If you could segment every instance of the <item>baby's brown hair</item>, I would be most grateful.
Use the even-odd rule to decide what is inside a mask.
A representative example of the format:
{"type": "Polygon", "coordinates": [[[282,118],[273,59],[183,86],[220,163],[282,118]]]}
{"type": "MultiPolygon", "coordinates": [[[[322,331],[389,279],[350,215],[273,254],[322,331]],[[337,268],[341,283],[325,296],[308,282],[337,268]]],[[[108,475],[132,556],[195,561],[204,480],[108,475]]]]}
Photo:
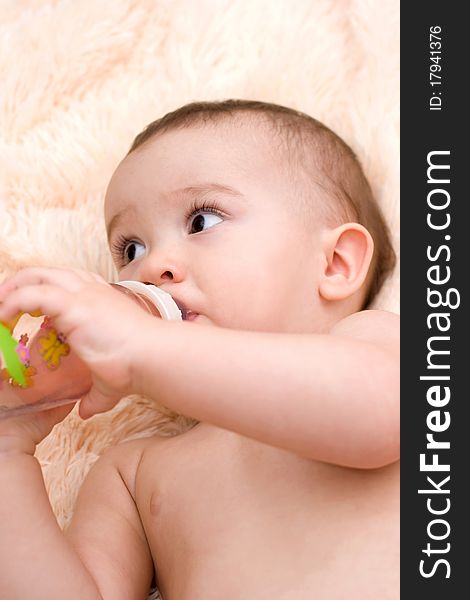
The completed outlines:
{"type": "Polygon", "coordinates": [[[247,100],[231,99],[222,101],[189,103],[151,123],[135,138],[128,153],[132,153],[156,135],[175,129],[210,123],[218,123],[228,118],[249,115],[269,125],[276,132],[292,175],[302,169],[304,188],[308,191],[303,204],[312,204],[308,190],[319,187],[335,202],[321,206],[326,219],[333,224],[343,222],[353,221],[361,224],[368,230],[374,241],[374,252],[369,273],[363,306],[370,304],[380,289],[387,275],[392,271],[396,260],[388,228],[358,159],[350,147],[336,134],[322,123],[304,113],[276,104],[247,100]]]}

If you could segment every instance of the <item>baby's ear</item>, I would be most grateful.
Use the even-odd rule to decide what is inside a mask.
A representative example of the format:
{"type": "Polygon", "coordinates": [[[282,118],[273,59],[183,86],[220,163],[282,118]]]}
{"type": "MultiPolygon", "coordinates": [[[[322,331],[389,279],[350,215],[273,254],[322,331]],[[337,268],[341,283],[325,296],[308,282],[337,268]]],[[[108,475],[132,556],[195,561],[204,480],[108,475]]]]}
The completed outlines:
{"type": "Polygon", "coordinates": [[[366,279],[373,253],[374,245],[370,233],[361,225],[357,223],[346,223],[334,229],[328,230],[325,234],[324,242],[325,262],[319,285],[319,293],[324,300],[341,300],[350,296],[360,289],[366,279]]]}

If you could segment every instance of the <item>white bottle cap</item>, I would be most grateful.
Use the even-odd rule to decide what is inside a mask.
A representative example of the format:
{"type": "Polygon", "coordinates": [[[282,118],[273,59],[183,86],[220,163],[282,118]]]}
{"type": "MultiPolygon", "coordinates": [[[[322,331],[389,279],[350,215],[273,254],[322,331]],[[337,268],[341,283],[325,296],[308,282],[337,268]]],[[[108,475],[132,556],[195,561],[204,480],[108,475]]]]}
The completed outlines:
{"type": "Polygon", "coordinates": [[[163,319],[172,320],[182,320],[182,315],[180,310],[170,294],[151,284],[145,284],[138,281],[127,280],[115,282],[119,285],[127,288],[134,292],[146,297],[148,299],[156,306],[163,319]]]}

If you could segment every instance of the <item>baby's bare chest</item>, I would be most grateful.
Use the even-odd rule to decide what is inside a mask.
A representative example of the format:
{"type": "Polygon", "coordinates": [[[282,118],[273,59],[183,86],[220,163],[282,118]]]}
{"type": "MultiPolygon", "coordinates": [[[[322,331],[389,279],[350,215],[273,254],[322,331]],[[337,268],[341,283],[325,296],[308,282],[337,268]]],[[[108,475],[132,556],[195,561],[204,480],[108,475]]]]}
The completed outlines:
{"type": "MultiPolygon", "coordinates": [[[[398,468],[393,467],[377,472],[358,471],[317,463],[213,427],[200,425],[192,431],[149,447],[144,453],[136,479],[136,501],[161,580],[176,569],[194,581],[206,570],[211,571],[210,563],[237,564],[240,576],[252,577],[251,570],[272,571],[273,563],[281,565],[292,564],[299,577],[312,575],[312,565],[350,563],[350,558],[340,558],[346,538],[349,553],[361,555],[395,551],[394,545],[398,545],[398,468]]],[[[183,588],[173,594],[183,596],[183,588]]]]}

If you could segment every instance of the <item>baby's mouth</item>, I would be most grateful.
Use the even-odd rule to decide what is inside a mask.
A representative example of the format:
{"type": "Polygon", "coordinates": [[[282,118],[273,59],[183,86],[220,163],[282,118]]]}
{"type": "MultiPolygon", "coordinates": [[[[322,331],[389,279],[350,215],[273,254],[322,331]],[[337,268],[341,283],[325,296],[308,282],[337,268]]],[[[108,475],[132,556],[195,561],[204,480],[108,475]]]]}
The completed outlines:
{"type": "Polygon", "coordinates": [[[183,303],[176,298],[172,297],[181,312],[182,320],[189,321],[191,321],[197,318],[198,314],[198,313],[195,312],[186,307],[183,303]]]}
{"type": "Polygon", "coordinates": [[[196,313],[190,310],[186,310],[184,313],[182,310],[182,319],[184,320],[191,321],[195,320],[198,316],[198,313],[196,313]]]}

